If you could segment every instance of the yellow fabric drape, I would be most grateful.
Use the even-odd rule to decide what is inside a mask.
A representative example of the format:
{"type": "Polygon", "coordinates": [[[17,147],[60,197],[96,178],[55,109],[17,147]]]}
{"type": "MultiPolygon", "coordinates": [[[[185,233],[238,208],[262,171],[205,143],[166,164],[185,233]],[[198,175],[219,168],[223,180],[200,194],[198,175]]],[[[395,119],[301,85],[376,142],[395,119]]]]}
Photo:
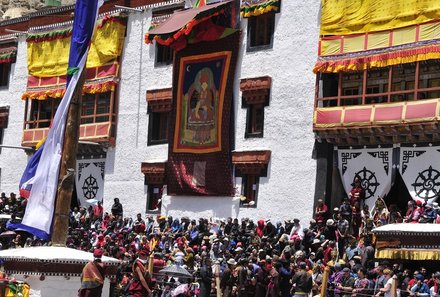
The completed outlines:
{"type": "Polygon", "coordinates": [[[321,27],[321,35],[341,35],[370,32],[393,29],[426,22],[440,18],[440,0],[392,0],[322,0],[321,27]]]}
{"type": "Polygon", "coordinates": [[[429,46],[411,49],[392,52],[388,52],[374,55],[366,56],[351,57],[331,60],[318,60],[313,70],[314,73],[334,73],[352,71],[361,71],[372,68],[381,68],[396,65],[434,59],[440,59],[440,45],[429,46]]]}
{"type": "Polygon", "coordinates": [[[440,261],[440,251],[433,249],[419,249],[421,250],[413,249],[384,249],[380,250],[376,250],[375,257],[379,259],[390,259],[413,260],[429,260],[440,261]]]}
{"type": "MultiPolygon", "coordinates": [[[[30,75],[41,77],[50,77],[66,75],[68,64],[70,45],[70,35],[68,37],[46,41],[40,41],[36,42],[32,41],[27,43],[28,61],[28,70],[30,75]]],[[[115,59],[120,56],[122,51],[125,31],[125,25],[115,21],[109,21],[104,23],[102,27],[96,29],[92,41],[89,51],[86,68],[92,68],[101,66],[115,59]]]]}

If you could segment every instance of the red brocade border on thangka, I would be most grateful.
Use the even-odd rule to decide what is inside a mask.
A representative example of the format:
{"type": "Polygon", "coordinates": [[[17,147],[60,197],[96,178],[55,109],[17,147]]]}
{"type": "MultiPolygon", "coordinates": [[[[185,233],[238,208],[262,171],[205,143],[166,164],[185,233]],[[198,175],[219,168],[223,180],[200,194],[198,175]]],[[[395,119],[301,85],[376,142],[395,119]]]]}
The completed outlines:
{"type": "Polygon", "coordinates": [[[232,196],[234,192],[233,183],[230,141],[234,135],[234,127],[231,127],[234,79],[241,34],[238,32],[219,40],[189,45],[184,49],[176,54],[173,77],[173,104],[170,121],[169,136],[169,153],[167,165],[168,195],[232,196]],[[213,102],[207,105],[199,92],[192,92],[192,86],[198,84],[202,85],[205,81],[211,85],[211,94],[218,93],[213,102]],[[220,62],[199,62],[192,57],[216,57],[217,53],[220,60],[223,55],[230,58],[224,69],[226,73],[216,69],[213,65],[224,65],[220,62]],[[209,114],[214,122],[210,132],[202,131],[197,127],[197,119],[209,114]],[[192,64],[184,64],[183,62],[193,60],[192,64]],[[211,66],[212,72],[203,70],[211,66]],[[207,149],[212,144],[215,149],[207,149]]]}

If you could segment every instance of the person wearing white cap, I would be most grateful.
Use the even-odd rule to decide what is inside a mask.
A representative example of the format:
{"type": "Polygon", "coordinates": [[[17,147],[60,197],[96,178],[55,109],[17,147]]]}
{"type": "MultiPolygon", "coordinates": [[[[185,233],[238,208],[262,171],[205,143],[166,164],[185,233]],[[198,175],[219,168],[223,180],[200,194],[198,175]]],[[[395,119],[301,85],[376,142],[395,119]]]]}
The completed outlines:
{"type": "Polygon", "coordinates": [[[431,204],[427,203],[419,219],[419,223],[433,223],[437,216],[437,213],[433,208],[431,204]]]}

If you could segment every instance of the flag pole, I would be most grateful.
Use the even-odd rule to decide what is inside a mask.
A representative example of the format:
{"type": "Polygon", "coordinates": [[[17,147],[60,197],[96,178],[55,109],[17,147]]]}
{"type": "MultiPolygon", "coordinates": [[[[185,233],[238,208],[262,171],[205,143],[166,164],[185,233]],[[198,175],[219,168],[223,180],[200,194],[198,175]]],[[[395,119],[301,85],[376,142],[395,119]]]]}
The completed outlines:
{"type": "Polygon", "coordinates": [[[56,202],[54,216],[54,220],[52,238],[52,244],[55,246],[65,246],[66,242],[69,224],[69,213],[74,183],[74,178],[75,174],[74,170],[77,158],[77,152],[79,136],[80,112],[80,108],[82,101],[82,90],[85,80],[85,71],[83,70],[74,91],[68,114],[65,132],[59,176],[56,202]]]}

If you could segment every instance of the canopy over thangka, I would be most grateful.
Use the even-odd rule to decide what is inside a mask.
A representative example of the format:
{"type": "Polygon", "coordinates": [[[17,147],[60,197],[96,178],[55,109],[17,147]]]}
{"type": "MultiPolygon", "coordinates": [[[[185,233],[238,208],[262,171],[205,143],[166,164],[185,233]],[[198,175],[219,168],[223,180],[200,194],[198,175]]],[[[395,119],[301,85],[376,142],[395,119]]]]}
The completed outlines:
{"type": "MultiPolygon", "coordinates": [[[[158,26],[150,30],[145,36],[145,43],[152,43],[154,39],[160,44],[165,45],[169,45],[180,38],[189,35],[194,27],[199,24],[221,14],[224,14],[228,8],[230,9],[232,1],[226,1],[204,6],[197,8],[178,11],[171,15],[168,19],[158,26]]],[[[227,23],[225,27],[229,27],[227,23]]]]}

